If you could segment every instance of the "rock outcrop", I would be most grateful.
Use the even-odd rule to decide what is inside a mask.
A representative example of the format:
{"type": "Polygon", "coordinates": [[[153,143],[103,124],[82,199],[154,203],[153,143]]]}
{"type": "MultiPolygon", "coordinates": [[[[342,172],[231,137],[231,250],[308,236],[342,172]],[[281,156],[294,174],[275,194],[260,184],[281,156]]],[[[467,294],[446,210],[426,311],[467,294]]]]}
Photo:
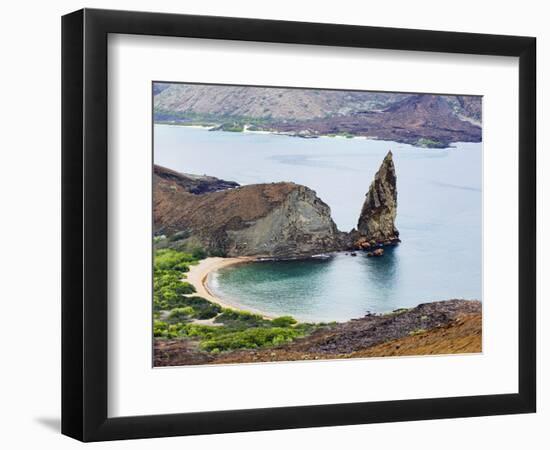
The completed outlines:
{"type": "Polygon", "coordinates": [[[154,167],[153,184],[153,198],[154,232],[156,236],[166,236],[158,245],[186,249],[200,247],[212,255],[227,256],[251,256],[277,258],[304,257],[327,252],[346,250],[366,250],[368,256],[378,257],[385,255],[382,247],[399,243],[399,233],[395,226],[397,207],[396,175],[391,150],[383,161],[366,195],[356,230],[349,233],[340,232],[331,217],[330,208],[308,187],[289,182],[240,186],[234,182],[222,180],[212,177],[183,174],[157,166],[154,167]]]}
{"type": "Polygon", "coordinates": [[[161,166],[154,165],[153,175],[155,182],[162,180],[168,183],[173,183],[189,193],[196,194],[201,194],[239,187],[239,184],[233,181],[222,180],[211,176],[202,175],[183,174],[161,166]]]}
{"type": "MultiPolygon", "coordinates": [[[[367,193],[358,222],[357,231],[354,237],[356,248],[369,249],[381,245],[396,244],[399,240],[399,233],[395,226],[395,222],[397,211],[397,198],[396,175],[392,152],[389,151],[382,163],[367,193]]],[[[379,256],[377,253],[372,256],[379,256]]]]}
{"type": "Polygon", "coordinates": [[[201,247],[211,254],[223,256],[250,256],[284,258],[307,256],[341,249],[343,233],[339,232],[331,217],[330,209],[310,188],[289,182],[251,185],[194,195],[174,171],[168,177],[154,176],[154,202],[153,209],[155,234],[169,237],[164,245],[195,247],[201,247]]]}

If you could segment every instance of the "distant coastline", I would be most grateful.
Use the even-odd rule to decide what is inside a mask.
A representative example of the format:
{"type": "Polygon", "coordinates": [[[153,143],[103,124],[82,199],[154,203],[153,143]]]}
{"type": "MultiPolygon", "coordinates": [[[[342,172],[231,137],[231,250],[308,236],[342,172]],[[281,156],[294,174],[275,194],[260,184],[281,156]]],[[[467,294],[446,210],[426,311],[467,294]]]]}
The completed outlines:
{"type": "MultiPolygon", "coordinates": [[[[160,125],[180,127],[210,131],[224,131],[230,133],[257,134],[258,135],[272,135],[292,137],[296,137],[306,139],[350,139],[373,140],[378,140],[385,141],[390,139],[380,138],[378,136],[363,134],[341,133],[314,134],[289,131],[265,130],[253,130],[244,125],[242,129],[237,129],[225,130],[219,127],[219,125],[190,123],[178,121],[155,121],[154,125],[160,125]]],[[[455,142],[446,143],[445,145],[437,141],[423,139],[416,143],[412,143],[406,140],[395,138],[394,142],[427,148],[451,148],[455,142]]]]}
{"type": "Polygon", "coordinates": [[[283,88],[175,83],[155,83],[153,113],[155,123],[206,125],[215,130],[234,132],[271,132],[304,138],[340,135],[347,138],[367,136],[371,139],[387,140],[430,148],[447,148],[456,142],[482,142],[482,97],[474,96],[425,94],[419,93],[387,93],[367,91],[352,91],[283,88]]]}

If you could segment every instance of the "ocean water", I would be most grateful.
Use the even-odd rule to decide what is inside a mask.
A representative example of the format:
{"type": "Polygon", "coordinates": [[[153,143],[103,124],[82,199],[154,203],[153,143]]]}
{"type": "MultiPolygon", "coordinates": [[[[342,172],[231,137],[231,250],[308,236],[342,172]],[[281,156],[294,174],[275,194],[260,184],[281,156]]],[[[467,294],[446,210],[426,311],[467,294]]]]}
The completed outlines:
{"type": "Polygon", "coordinates": [[[331,138],[308,139],[268,134],[217,132],[179,126],[155,125],[154,144],[154,162],[181,172],[210,175],[244,184],[283,181],[292,181],[313,188],[319,197],[331,207],[332,216],[340,230],[348,231],[356,226],[365,194],[387,151],[392,149],[397,176],[398,202],[397,224],[402,242],[399,246],[387,250],[382,258],[368,258],[360,252],[355,258],[342,252],[329,258],[296,261],[260,262],[221,269],[210,277],[209,286],[216,294],[248,307],[273,315],[292,315],[303,321],[339,321],[362,316],[368,312],[384,312],[425,302],[455,298],[481,299],[482,159],[482,145],[478,143],[458,143],[449,149],[424,149],[394,142],[359,139],[331,138]]]}

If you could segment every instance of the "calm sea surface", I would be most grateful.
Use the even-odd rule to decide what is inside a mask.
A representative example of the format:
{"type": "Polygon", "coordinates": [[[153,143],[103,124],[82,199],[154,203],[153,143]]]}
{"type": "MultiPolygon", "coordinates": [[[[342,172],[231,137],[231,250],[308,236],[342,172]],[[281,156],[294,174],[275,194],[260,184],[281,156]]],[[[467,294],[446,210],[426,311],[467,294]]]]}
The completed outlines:
{"type": "Polygon", "coordinates": [[[273,315],[292,315],[303,321],[339,321],[363,316],[367,312],[386,312],[402,307],[411,307],[423,302],[456,298],[481,299],[481,173],[482,151],[481,144],[457,143],[453,149],[424,149],[394,142],[359,139],[329,138],[310,139],[264,134],[217,132],[179,126],[155,125],[154,154],[155,163],[181,172],[210,175],[244,184],[284,181],[291,181],[311,187],[331,208],[333,217],[340,230],[348,231],[356,225],[364,198],[375,173],[389,149],[393,151],[397,177],[398,201],[397,227],[403,242],[397,247],[387,250],[383,258],[367,258],[359,252],[357,258],[341,253],[325,260],[286,261],[253,263],[220,270],[210,277],[210,286],[216,294],[248,307],[273,315]]]}

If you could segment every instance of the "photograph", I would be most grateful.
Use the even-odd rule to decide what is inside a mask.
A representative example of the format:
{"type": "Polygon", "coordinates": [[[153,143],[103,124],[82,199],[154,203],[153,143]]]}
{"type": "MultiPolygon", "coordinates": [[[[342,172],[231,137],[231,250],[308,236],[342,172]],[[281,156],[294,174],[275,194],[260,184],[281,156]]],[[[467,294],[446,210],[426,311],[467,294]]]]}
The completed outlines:
{"type": "Polygon", "coordinates": [[[153,205],[152,268],[153,288],[152,323],[153,367],[328,360],[437,355],[464,355],[482,353],[483,143],[482,96],[443,93],[388,92],[292,87],[211,84],[180,81],[153,81],[152,86],[152,193],[153,205]]]}
{"type": "Polygon", "coordinates": [[[549,308],[544,300],[550,293],[550,240],[543,237],[550,221],[549,153],[542,150],[550,138],[550,126],[536,126],[542,109],[550,112],[550,28],[542,1],[516,2],[496,10],[490,2],[465,0],[452,6],[436,0],[377,2],[252,2],[248,0],[196,2],[127,0],[74,2],[5,2],[2,26],[3,160],[4,311],[0,449],[81,450],[86,442],[100,449],[290,450],[365,447],[411,450],[549,450],[550,392],[541,381],[550,376],[549,308]]]}

